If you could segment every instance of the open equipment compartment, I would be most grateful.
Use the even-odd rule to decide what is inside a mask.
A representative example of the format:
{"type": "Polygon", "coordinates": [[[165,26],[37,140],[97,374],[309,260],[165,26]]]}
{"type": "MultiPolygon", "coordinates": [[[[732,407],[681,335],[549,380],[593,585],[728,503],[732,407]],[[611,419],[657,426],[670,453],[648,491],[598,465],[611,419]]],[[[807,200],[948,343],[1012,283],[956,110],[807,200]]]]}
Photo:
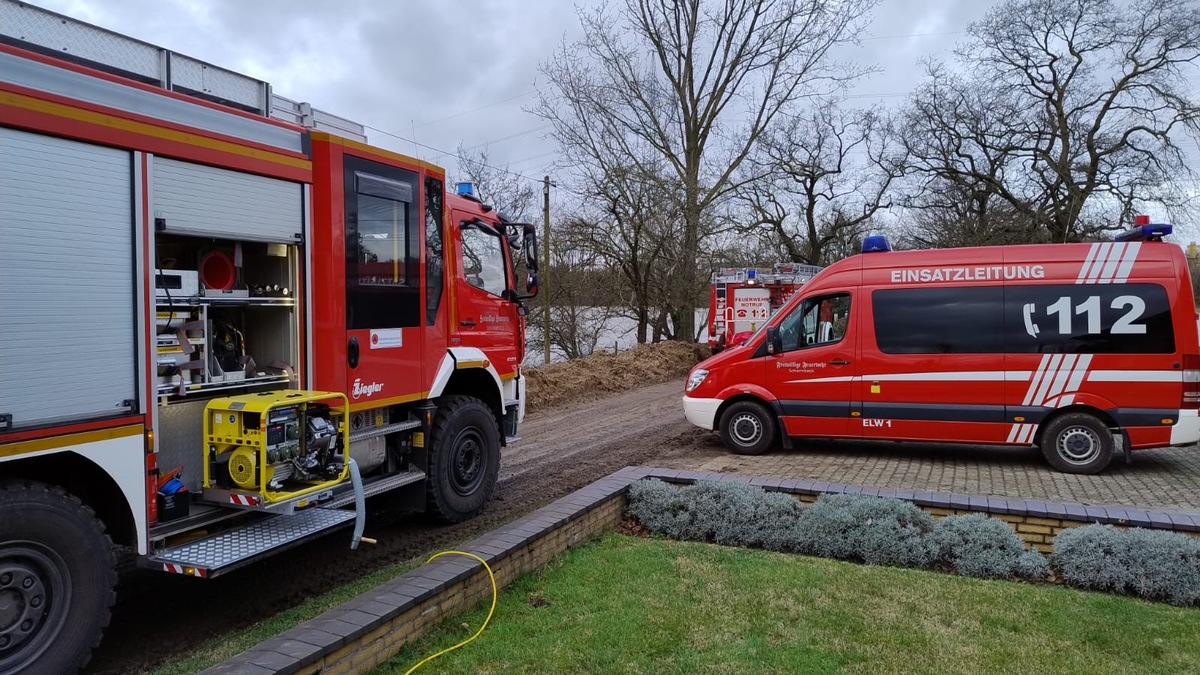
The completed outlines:
{"type": "Polygon", "coordinates": [[[160,234],[157,239],[156,300],[156,346],[158,353],[158,394],[168,399],[188,397],[231,388],[298,385],[295,374],[299,351],[298,309],[294,292],[299,274],[297,245],[160,234]]]}
{"type": "Polygon", "coordinates": [[[165,474],[180,468],[179,478],[193,495],[201,495],[205,438],[202,426],[205,406],[216,398],[297,389],[301,386],[302,310],[298,296],[302,277],[302,242],[306,218],[303,186],[296,183],[159,157],[151,163],[155,224],[152,261],[156,319],[155,326],[158,462],[165,474]]]}

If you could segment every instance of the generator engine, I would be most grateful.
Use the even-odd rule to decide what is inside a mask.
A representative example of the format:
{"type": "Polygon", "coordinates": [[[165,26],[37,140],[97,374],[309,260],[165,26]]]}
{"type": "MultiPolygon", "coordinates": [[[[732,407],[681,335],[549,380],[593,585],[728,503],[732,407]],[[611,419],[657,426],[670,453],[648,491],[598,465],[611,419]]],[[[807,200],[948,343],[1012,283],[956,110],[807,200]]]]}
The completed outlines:
{"type": "MultiPolygon", "coordinates": [[[[268,503],[296,497],[344,481],[347,475],[348,430],[344,422],[346,406],[337,410],[318,400],[323,393],[284,391],[214,399],[206,408],[206,451],[204,484],[206,496],[213,493],[219,502],[226,492],[242,495],[252,493],[259,499],[247,501],[268,503]]],[[[343,394],[324,394],[325,399],[331,396],[344,398],[343,394]]],[[[231,502],[237,504],[243,503],[234,497],[231,502]]]]}

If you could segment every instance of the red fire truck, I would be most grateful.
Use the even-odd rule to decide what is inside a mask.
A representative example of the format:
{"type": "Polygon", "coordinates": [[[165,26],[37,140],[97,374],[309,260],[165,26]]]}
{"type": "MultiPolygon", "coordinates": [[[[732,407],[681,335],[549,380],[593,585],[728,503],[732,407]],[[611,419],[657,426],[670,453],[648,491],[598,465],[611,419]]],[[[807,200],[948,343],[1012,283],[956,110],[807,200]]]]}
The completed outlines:
{"type": "Polygon", "coordinates": [[[714,353],[743,343],[779,309],[806,282],[820,271],[820,267],[795,263],[775,263],[771,269],[722,267],[712,273],[710,288],[710,303],[708,313],[708,344],[714,353]]]}
{"type": "Polygon", "coordinates": [[[481,512],[496,486],[501,447],[513,441],[524,412],[524,301],[537,294],[535,228],[508,221],[476,198],[469,183],[447,193],[443,168],[366,144],[362,126],[274,94],[267,83],[13,0],[0,0],[0,542],[0,673],[63,673],[82,667],[107,624],[115,583],[113,543],[131,548],[144,568],[197,577],[214,577],[338,528],[354,526],[353,535],[329,544],[356,547],[364,538],[365,498],[392,491],[396,507],[458,522],[481,512]],[[519,290],[513,259],[523,251],[529,274],[519,290]]]}

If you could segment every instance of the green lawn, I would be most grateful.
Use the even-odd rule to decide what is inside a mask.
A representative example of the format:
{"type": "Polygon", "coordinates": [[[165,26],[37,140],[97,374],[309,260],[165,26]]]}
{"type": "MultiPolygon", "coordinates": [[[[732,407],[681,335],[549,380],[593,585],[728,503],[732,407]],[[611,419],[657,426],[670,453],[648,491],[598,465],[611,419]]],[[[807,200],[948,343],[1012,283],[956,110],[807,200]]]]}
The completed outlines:
{"type": "MultiPolygon", "coordinates": [[[[477,640],[423,666],[416,673],[833,673],[1200,673],[1200,611],[1054,586],[978,580],[931,572],[867,566],[806,557],[611,534],[570,551],[540,573],[523,578],[502,594],[491,624],[477,640]]],[[[470,636],[485,618],[490,598],[480,608],[446,622],[439,631],[403,651],[375,673],[402,673],[424,657],[470,636]]]]}

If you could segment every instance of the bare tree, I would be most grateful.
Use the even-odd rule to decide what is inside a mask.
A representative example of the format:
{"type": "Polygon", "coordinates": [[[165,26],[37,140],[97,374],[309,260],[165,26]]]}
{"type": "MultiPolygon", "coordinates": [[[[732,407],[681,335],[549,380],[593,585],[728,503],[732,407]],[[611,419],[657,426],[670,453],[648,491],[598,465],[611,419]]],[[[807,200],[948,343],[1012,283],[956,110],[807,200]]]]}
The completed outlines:
{"type": "Polygon", "coordinates": [[[1179,135],[1200,136],[1200,106],[1187,96],[1182,67],[1200,59],[1200,7],[1190,0],[1136,0],[1119,4],[1111,0],[1006,0],[968,30],[969,41],[955,52],[965,77],[936,64],[929,68],[929,82],[916,93],[910,108],[908,134],[918,170],[934,179],[933,187],[951,186],[975,200],[979,215],[1002,200],[1006,210],[1044,228],[1052,241],[1078,240],[1125,226],[1133,213],[1148,202],[1176,208],[1186,201],[1180,178],[1193,176],[1178,144],[1179,135]]]}
{"type": "Polygon", "coordinates": [[[680,337],[693,334],[693,309],[698,303],[696,265],[705,210],[723,198],[734,186],[732,177],[773,119],[791,99],[818,90],[826,93],[857,73],[826,58],[832,46],[850,40],[878,0],[843,0],[833,3],[798,0],[627,0],[615,13],[606,6],[579,14],[584,36],[578,43],[563,45],[555,56],[540,67],[550,89],[542,92],[534,112],[554,125],[552,132],[572,162],[582,160],[599,165],[632,166],[648,176],[647,159],[668,167],[671,186],[679,186],[677,207],[683,218],[677,292],[671,303],[680,337]],[[617,156],[596,157],[597,150],[617,156]]]}
{"type": "MultiPolygon", "coordinates": [[[[611,300],[617,296],[615,277],[596,253],[584,247],[572,245],[571,240],[573,234],[584,229],[584,224],[568,219],[553,235],[560,245],[550,250],[550,274],[554,282],[543,289],[544,301],[550,303],[551,319],[549,333],[550,347],[569,359],[590,355],[608,338],[621,339],[624,335],[614,334],[614,319],[620,316],[619,306],[611,300]]],[[[544,349],[544,337],[540,330],[529,339],[531,351],[544,349]]]]}
{"type": "Polygon", "coordinates": [[[763,177],[743,183],[738,192],[738,201],[746,206],[751,218],[742,228],[765,229],[768,243],[780,248],[789,260],[823,266],[851,254],[872,225],[876,214],[891,205],[890,192],[894,182],[904,174],[906,154],[886,113],[881,109],[843,111],[833,101],[822,101],[803,113],[785,116],[765,135],[760,149],[749,168],[763,177]]]}
{"type": "Polygon", "coordinates": [[[607,265],[620,273],[619,304],[636,323],[635,334],[638,343],[648,342],[655,311],[671,301],[670,294],[664,292],[669,286],[663,282],[679,259],[677,242],[681,223],[673,206],[673,200],[661,190],[662,181],[656,176],[642,176],[635,170],[610,167],[606,172],[589,175],[589,191],[582,206],[592,214],[572,219],[564,244],[595,253],[607,265]]]}

